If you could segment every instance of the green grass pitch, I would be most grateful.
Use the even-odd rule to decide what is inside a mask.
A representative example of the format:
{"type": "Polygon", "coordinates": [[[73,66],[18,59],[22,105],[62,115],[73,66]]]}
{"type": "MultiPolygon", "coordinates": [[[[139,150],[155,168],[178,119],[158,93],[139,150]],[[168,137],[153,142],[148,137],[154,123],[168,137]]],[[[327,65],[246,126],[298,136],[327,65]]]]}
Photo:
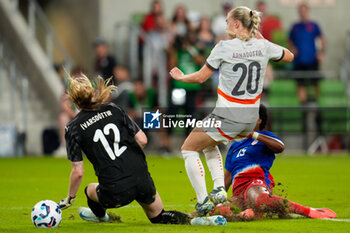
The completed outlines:
{"type": "MultiPolygon", "coordinates": [[[[69,232],[129,232],[221,232],[326,232],[350,232],[350,222],[342,221],[334,221],[311,219],[291,219],[287,220],[271,219],[248,222],[230,223],[226,226],[208,226],[152,225],[148,220],[139,206],[134,202],[128,206],[118,209],[113,209],[112,212],[119,214],[122,219],[122,223],[104,223],[98,224],[85,222],[78,217],[77,210],[78,206],[86,206],[86,199],[83,193],[84,187],[91,182],[97,182],[92,167],[85,159],[85,174],[74,206],[64,211],[62,221],[58,228],[52,229],[36,229],[30,219],[31,208],[40,200],[49,199],[57,201],[66,196],[68,188],[68,181],[70,170],[70,161],[63,159],[43,158],[0,159],[0,232],[69,232]]],[[[277,158],[271,172],[274,176],[276,183],[281,182],[276,191],[289,199],[302,204],[314,207],[326,207],[335,211],[340,219],[350,219],[350,156],[318,156],[314,157],[300,156],[282,156],[277,158]]],[[[190,184],[181,158],[166,158],[151,156],[147,158],[149,169],[167,210],[175,209],[180,211],[189,212],[193,210],[196,202],[194,198],[195,194],[190,184]]],[[[210,175],[208,170],[206,174],[208,189],[211,189],[210,175]]]]}

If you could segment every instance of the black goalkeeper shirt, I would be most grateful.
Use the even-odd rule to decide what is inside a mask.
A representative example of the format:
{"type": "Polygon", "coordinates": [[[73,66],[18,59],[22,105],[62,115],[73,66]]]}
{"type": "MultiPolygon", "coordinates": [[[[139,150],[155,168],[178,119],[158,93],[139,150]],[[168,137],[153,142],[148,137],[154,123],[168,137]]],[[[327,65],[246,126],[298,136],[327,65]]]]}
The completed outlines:
{"type": "Polygon", "coordinates": [[[136,123],[130,119],[122,109],[113,103],[103,104],[97,110],[91,111],[81,111],[66,127],[66,131],[65,135],[68,159],[74,162],[83,160],[82,151],[86,156],[93,166],[97,177],[101,185],[118,185],[118,190],[126,189],[140,180],[147,175],[149,175],[144,152],[137,143],[134,138],[135,134],[140,130],[136,123]]]}

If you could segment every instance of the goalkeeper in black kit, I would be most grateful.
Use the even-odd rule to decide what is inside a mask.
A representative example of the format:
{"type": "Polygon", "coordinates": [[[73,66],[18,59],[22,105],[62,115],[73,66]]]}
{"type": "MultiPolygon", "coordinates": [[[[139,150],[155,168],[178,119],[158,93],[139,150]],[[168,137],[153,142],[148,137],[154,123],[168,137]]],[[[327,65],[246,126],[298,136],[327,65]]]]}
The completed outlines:
{"type": "Polygon", "coordinates": [[[91,183],[84,189],[89,208],[83,207],[78,208],[79,216],[86,221],[99,222],[105,222],[112,221],[112,217],[105,212],[107,208],[117,208],[127,205],[136,199],[152,223],[171,224],[214,225],[227,225],[226,219],[220,215],[208,217],[190,218],[187,214],[176,211],[167,211],[163,210],[163,204],[148,170],[145,155],[142,149],[147,143],[147,138],[143,131],[131,120],[121,108],[112,103],[104,103],[109,99],[111,91],[117,87],[109,85],[100,76],[97,85],[93,85],[85,75],[74,78],[69,77],[70,87],[67,94],[80,111],[76,116],[66,127],[65,135],[68,158],[71,162],[71,170],[68,196],[59,202],[60,209],[66,209],[73,204],[83,176],[83,152],[92,164],[99,183],[91,183]]]}
{"type": "Polygon", "coordinates": [[[68,93],[70,98],[81,111],[66,127],[67,154],[72,166],[68,196],[59,202],[60,208],[64,210],[73,204],[83,176],[83,152],[92,164],[99,183],[91,183],[84,189],[89,208],[80,207],[78,211],[81,218],[88,221],[97,222],[106,222],[111,221],[111,217],[106,212],[106,208],[117,208],[127,205],[136,199],[152,223],[173,224],[190,224],[190,219],[187,214],[176,211],[165,211],[160,197],[151,178],[142,148],[147,144],[147,138],[143,132],[125,113],[121,108],[111,103],[105,104],[115,86],[109,85],[99,77],[98,83],[95,88],[86,76],[69,78],[70,86],[68,93]]]}

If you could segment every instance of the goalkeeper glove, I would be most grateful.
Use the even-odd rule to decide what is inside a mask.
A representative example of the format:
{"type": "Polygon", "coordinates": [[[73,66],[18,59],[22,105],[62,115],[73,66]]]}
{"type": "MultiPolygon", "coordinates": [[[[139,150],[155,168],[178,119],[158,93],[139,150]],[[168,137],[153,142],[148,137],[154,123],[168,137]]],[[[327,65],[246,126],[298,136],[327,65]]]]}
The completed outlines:
{"type": "Polygon", "coordinates": [[[61,209],[63,210],[68,208],[73,205],[74,201],[75,201],[76,197],[71,197],[68,195],[67,197],[61,200],[58,204],[60,208],[61,209]]]}

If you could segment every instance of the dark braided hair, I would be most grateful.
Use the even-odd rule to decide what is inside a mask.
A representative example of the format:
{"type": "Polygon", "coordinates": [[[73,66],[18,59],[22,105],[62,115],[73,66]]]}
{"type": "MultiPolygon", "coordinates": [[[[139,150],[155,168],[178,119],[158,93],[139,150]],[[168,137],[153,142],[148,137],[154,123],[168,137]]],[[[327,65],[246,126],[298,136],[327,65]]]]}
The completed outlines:
{"type": "Polygon", "coordinates": [[[260,104],[259,111],[259,118],[261,119],[261,123],[259,127],[259,130],[264,130],[266,126],[268,118],[267,108],[262,104],[260,104]]]}

